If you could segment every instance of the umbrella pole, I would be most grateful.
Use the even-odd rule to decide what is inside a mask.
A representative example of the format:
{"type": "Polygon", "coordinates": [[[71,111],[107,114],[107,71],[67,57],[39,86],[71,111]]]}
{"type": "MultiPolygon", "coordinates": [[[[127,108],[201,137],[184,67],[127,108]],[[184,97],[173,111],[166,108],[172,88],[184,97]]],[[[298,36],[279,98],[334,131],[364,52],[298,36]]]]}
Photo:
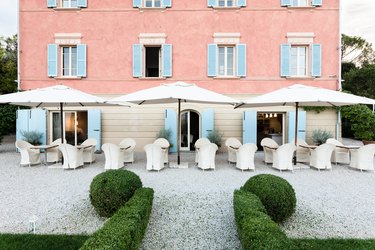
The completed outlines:
{"type": "MultiPolygon", "coordinates": [[[[61,134],[61,143],[64,144],[64,130],[63,115],[63,103],[60,103],[60,118],[61,134]]],[[[62,159],[62,166],[64,163],[64,159],[62,156],[61,161],[62,159]]]]}
{"type": "Polygon", "coordinates": [[[180,142],[181,144],[180,129],[181,129],[180,126],[181,120],[180,122],[181,116],[181,99],[178,99],[178,125],[177,123],[178,128],[177,133],[178,133],[177,138],[178,136],[177,149],[177,154],[178,152],[177,159],[177,164],[180,165],[180,142]]]}
{"type": "MultiPolygon", "coordinates": [[[[300,103],[296,102],[296,110],[295,125],[295,146],[297,146],[297,142],[298,130],[298,110],[299,104],[300,103]]],[[[295,166],[297,163],[297,152],[296,154],[293,158],[293,162],[295,166]]]]}

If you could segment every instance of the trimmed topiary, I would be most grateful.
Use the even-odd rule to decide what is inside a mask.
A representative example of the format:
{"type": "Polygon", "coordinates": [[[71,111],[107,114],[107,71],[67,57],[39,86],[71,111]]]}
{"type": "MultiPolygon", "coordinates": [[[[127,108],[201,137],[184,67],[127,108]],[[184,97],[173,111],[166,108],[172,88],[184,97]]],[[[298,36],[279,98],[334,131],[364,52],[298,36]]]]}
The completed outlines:
{"type": "Polygon", "coordinates": [[[295,192],[292,186],[284,179],[280,177],[268,174],[261,174],[250,178],[243,187],[243,190],[250,192],[258,196],[267,211],[267,214],[276,222],[281,222],[290,217],[294,213],[296,205],[296,197],[295,192]]]}
{"type": "Polygon", "coordinates": [[[91,202],[95,209],[98,214],[103,217],[110,217],[131,198],[136,190],[142,187],[142,183],[138,175],[130,171],[126,170],[109,170],[98,175],[94,178],[90,186],[90,198],[91,202]]]}

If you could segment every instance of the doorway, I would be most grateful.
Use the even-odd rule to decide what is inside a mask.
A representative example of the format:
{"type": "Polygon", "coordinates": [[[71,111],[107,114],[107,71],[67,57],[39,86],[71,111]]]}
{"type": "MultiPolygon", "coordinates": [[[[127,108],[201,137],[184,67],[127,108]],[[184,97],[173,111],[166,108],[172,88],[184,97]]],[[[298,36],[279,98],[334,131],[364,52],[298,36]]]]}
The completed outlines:
{"type": "MultiPolygon", "coordinates": [[[[63,115],[63,119],[65,138],[68,144],[75,145],[79,145],[88,138],[88,118],[87,111],[65,111],[63,115]]],[[[52,119],[51,123],[52,127],[51,131],[52,135],[51,137],[52,141],[61,138],[60,112],[52,112],[51,119],[52,119]]]]}
{"type": "Polygon", "coordinates": [[[283,113],[276,113],[272,112],[268,113],[269,112],[261,113],[257,112],[257,145],[259,149],[262,149],[260,143],[263,138],[270,138],[277,142],[281,146],[284,142],[284,137],[285,133],[284,131],[285,125],[284,127],[285,121],[285,114],[283,113]]]}
{"type": "Polygon", "coordinates": [[[181,142],[180,149],[184,151],[190,151],[194,150],[194,146],[195,142],[199,139],[200,135],[199,115],[197,112],[193,111],[183,111],[181,114],[181,142]]]}

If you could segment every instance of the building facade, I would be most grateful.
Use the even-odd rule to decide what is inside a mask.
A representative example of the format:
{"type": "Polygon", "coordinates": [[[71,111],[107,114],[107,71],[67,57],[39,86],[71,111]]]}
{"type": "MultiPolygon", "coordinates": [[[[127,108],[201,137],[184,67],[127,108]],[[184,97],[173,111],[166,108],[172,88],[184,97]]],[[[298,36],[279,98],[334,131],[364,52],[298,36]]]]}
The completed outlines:
{"type": "MultiPolygon", "coordinates": [[[[185,81],[242,100],[297,83],[337,90],[339,86],[340,61],[339,0],[197,0],[193,1],[165,0],[20,0],[20,86],[23,90],[62,84],[99,96],[110,98],[166,83],[185,81]]],[[[295,115],[293,108],[279,107],[238,110],[225,106],[193,104],[183,104],[181,135],[183,149],[190,150],[197,139],[215,128],[226,137],[236,137],[244,142],[258,143],[263,137],[270,137],[281,143],[293,140],[293,120],[295,115]]],[[[166,127],[177,133],[176,105],[154,105],[134,107],[102,107],[92,110],[81,108],[67,110],[65,117],[65,126],[68,142],[78,144],[93,133],[104,142],[118,143],[122,138],[131,137],[136,139],[140,151],[145,144],[152,142],[160,129],[166,127]]],[[[335,133],[337,121],[336,111],[325,111],[319,114],[300,110],[300,137],[309,139],[314,128],[323,128],[335,133]]],[[[50,110],[45,113],[46,118],[37,119],[46,124],[46,142],[57,140],[59,118],[55,110],[50,110]]]]}

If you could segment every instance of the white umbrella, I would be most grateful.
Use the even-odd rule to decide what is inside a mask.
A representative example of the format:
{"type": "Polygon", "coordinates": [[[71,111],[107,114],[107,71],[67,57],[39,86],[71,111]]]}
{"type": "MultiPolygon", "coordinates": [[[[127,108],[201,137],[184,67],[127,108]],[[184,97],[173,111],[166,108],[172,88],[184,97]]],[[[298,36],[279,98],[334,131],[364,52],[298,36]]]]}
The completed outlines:
{"type": "Polygon", "coordinates": [[[299,84],[294,85],[280,89],[249,99],[242,103],[236,106],[236,108],[258,107],[271,106],[296,106],[295,131],[295,143],[297,146],[298,116],[298,108],[301,103],[304,106],[331,106],[335,107],[358,104],[374,104],[375,100],[355,95],[332,90],[322,88],[306,86],[299,84]]]}
{"type": "Polygon", "coordinates": [[[60,106],[61,133],[61,138],[64,142],[63,125],[63,106],[93,106],[106,105],[105,100],[101,98],[86,93],[63,85],[56,85],[49,87],[36,89],[20,92],[2,95],[0,95],[0,103],[8,104],[41,108],[46,107],[51,107],[60,106]]]}
{"type": "Polygon", "coordinates": [[[135,92],[130,94],[115,98],[110,100],[109,103],[120,104],[118,103],[128,102],[139,105],[146,104],[178,103],[178,143],[177,147],[178,157],[178,164],[180,164],[180,124],[181,102],[209,103],[214,104],[229,104],[234,105],[239,102],[236,100],[218,93],[201,88],[193,84],[182,82],[177,82],[170,84],[163,84],[159,86],[135,92]]]}

